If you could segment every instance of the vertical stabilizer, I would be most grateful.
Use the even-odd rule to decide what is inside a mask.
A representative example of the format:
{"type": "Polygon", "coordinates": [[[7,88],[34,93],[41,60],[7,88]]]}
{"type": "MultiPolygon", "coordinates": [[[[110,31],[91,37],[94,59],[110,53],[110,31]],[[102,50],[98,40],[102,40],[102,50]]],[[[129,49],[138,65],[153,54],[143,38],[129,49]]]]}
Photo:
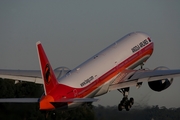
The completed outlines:
{"type": "Polygon", "coordinates": [[[53,70],[52,69],[52,68],[46,55],[43,48],[41,43],[39,42],[36,43],[36,44],[38,56],[39,57],[39,61],[41,72],[42,78],[44,81],[44,90],[46,95],[48,95],[51,91],[52,90],[55,88],[58,83],[53,70]]]}

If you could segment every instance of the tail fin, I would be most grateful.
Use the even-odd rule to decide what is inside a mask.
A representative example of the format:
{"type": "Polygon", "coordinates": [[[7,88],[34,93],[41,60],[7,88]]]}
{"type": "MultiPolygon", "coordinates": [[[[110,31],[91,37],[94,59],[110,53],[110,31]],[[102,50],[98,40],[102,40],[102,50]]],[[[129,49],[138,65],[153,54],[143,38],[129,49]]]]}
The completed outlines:
{"type": "Polygon", "coordinates": [[[58,83],[53,70],[52,69],[52,68],[46,55],[43,48],[41,43],[40,42],[40,41],[36,43],[37,51],[39,59],[39,61],[41,72],[42,78],[44,81],[44,87],[45,95],[48,95],[51,91],[51,90],[55,88],[55,87],[58,83]]]}

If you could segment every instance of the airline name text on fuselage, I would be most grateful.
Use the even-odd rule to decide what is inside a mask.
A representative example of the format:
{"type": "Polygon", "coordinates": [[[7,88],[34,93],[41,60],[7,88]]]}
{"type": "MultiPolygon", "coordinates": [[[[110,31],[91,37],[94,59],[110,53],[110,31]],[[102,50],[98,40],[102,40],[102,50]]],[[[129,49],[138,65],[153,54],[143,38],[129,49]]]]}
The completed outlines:
{"type": "Polygon", "coordinates": [[[149,43],[147,39],[144,40],[137,45],[135,46],[131,49],[133,53],[139,50],[143,47],[147,45],[149,43]]]}
{"type": "Polygon", "coordinates": [[[81,86],[82,87],[91,82],[94,78],[92,75],[90,78],[89,76],[89,78],[85,80],[80,84],[81,86]]]}

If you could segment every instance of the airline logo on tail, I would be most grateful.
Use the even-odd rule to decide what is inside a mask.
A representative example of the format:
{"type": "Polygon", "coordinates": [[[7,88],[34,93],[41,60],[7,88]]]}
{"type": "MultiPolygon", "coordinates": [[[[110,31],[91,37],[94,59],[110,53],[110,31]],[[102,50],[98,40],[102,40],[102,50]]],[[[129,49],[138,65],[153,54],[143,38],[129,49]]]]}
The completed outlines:
{"type": "Polygon", "coordinates": [[[50,65],[48,64],[46,64],[44,76],[45,82],[47,84],[49,84],[51,80],[51,76],[50,65]]]}

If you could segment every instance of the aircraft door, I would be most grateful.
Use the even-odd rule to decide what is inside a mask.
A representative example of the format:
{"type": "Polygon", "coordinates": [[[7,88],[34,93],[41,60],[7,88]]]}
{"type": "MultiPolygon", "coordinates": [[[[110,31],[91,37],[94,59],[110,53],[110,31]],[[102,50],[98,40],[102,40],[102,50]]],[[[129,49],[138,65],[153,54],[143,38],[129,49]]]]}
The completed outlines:
{"type": "Polygon", "coordinates": [[[73,90],[74,96],[75,97],[77,97],[78,91],[77,93],[77,89],[75,89],[73,90]]]}

